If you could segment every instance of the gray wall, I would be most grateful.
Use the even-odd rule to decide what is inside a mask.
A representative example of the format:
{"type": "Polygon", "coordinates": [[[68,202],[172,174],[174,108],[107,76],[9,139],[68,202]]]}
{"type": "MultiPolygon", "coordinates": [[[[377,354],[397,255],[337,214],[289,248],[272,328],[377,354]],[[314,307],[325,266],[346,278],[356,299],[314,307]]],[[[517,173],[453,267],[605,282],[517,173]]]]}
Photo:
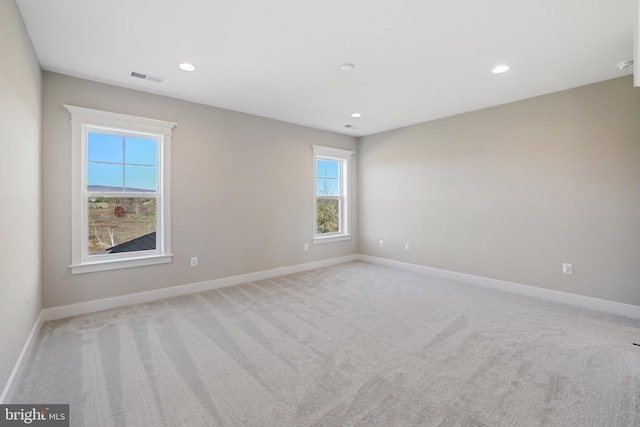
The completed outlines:
{"type": "MultiPolygon", "coordinates": [[[[43,76],[43,272],[44,307],[53,307],[288,266],[357,253],[357,232],[350,241],[312,245],[307,253],[303,251],[304,243],[312,243],[312,144],[355,150],[357,142],[355,138],[267,119],[61,75],[45,71],[43,76]],[[70,116],[62,104],[68,104],[177,122],[172,139],[172,248],[175,255],[173,263],[105,272],[71,275],[69,269],[71,249],[70,230],[70,116]],[[191,268],[188,261],[191,256],[199,256],[199,267],[191,268]]],[[[357,230],[357,155],[352,160],[352,229],[357,230]]]]}
{"type": "Polygon", "coordinates": [[[640,305],[640,89],[632,88],[632,77],[628,76],[570,90],[361,138],[359,142],[360,253],[427,266],[636,305],[640,305]],[[574,275],[562,275],[562,262],[573,263],[574,275]],[[409,253],[404,250],[404,242],[412,244],[409,253]],[[377,247],[379,239],[385,240],[384,248],[377,247]]]}
{"type": "Polygon", "coordinates": [[[0,132],[0,198],[2,205],[0,214],[0,388],[4,387],[41,309],[40,238],[40,199],[41,191],[40,174],[41,70],[18,9],[13,0],[0,2],[0,132]],[[31,297],[30,307],[26,303],[27,294],[31,297]]]}
{"type": "Polygon", "coordinates": [[[357,141],[350,137],[46,72],[42,74],[15,3],[0,1],[0,155],[0,197],[5,203],[0,212],[1,255],[0,260],[0,384],[5,384],[41,308],[77,303],[360,253],[627,303],[640,306],[640,91],[631,87],[631,76],[366,137],[357,141]],[[172,201],[172,229],[174,260],[171,264],[71,276],[70,271],[70,123],[64,103],[179,122],[173,136],[172,201]],[[302,244],[311,242],[312,180],[312,144],[359,150],[352,160],[352,230],[356,231],[351,241],[314,245],[305,253],[302,244]],[[562,275],[560,263],[573,262],[574,275],[562,275]],[[189,268],[190,256],[199,256],[200,267],[189,268]],[[404,251],[404,242],[411,242],[411,252],[404,251]],[[30,307],[25,306],[27,293],[32,297],[30,307]]]}

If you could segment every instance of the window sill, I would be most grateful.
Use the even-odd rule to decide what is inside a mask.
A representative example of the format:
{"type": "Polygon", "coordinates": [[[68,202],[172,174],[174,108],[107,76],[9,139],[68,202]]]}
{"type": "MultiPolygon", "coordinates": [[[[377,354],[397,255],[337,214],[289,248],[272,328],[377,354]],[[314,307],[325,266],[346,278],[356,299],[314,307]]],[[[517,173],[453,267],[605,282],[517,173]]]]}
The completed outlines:
{"type": "Polygon", "coordinates": [[[313,244],[318,244],[329,243],[333,242],[350,240],[351,239],[351,235],[347,234],[341,234],[343,235],[338,235],[323,237],[317,237],[313,239],[312,238],[313,244]]]}
{"type": "Polygon", "coordinates": [[[167,263],[171,263],[173,255],[154,255],[151,256],[135,258],[111,260],[106,260],[95,262],[89,262],[77,265],[70,265],[72,275],[73,274],[78,274],[96,272],[112,270],[135,267],[167,263]]]}

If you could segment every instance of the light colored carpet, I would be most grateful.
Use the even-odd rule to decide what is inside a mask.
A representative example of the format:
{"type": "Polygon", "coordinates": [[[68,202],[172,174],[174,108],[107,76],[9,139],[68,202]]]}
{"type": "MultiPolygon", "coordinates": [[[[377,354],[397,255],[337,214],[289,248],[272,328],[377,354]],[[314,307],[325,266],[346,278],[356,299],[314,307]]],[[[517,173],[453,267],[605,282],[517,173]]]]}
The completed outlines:
{"type": "Polygon", "coordinates": [[[247,284],[45,323],[12,403],[70,403],[72,425],[81,426],[597,426],[640,426],[640,348],[631,344],[640,338],[639,321],[494,291],[371,264],[356,262],[247,284]]]}

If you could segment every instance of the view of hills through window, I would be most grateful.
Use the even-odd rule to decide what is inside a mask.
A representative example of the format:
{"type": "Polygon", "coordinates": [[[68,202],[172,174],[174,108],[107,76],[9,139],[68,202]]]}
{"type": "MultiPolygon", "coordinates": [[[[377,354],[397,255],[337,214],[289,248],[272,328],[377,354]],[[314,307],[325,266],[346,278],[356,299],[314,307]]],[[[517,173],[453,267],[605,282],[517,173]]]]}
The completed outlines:
{"type": "Polygon", "coordinates": [[[116,252],[124,252],[144,250],[154,250],[156,246],[155,239],[144,238],[156,232],[157,196],[157,140],[124,135],[90,132],[88,136],[86,172],[86,192],[88,211],[88,254],[92,255],[116,252]],[[137,244],[124,245],[129,241],[137,244]]]}
{"type": "MultiPolygon", "coordinates": [[[[127,198],[105,197],[90,197],[88,201],[89,230],[88,249],[89,256],[104,253],[110,253],[113,248],[128,242],[133,241],[156,231],[156,198],[127,198]]],[[[120,252],[125,252],[137,250],[154,250],[156,247],[154,239],[151,245],[145,241],[143,245],[131,245],[120,252]]]]}

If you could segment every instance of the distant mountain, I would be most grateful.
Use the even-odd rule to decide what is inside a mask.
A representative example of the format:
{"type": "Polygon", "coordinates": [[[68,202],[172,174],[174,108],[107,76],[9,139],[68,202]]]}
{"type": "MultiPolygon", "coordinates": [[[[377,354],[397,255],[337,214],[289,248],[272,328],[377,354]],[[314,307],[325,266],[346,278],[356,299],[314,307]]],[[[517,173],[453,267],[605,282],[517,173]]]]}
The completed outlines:
{"type": "Polygon", "coordinates": [[[87,186],[87,190],[93,192],[154,192],[154,190],[143,189],[131,188],[127,188],[111,186],[92,185],[87,186]]]}

